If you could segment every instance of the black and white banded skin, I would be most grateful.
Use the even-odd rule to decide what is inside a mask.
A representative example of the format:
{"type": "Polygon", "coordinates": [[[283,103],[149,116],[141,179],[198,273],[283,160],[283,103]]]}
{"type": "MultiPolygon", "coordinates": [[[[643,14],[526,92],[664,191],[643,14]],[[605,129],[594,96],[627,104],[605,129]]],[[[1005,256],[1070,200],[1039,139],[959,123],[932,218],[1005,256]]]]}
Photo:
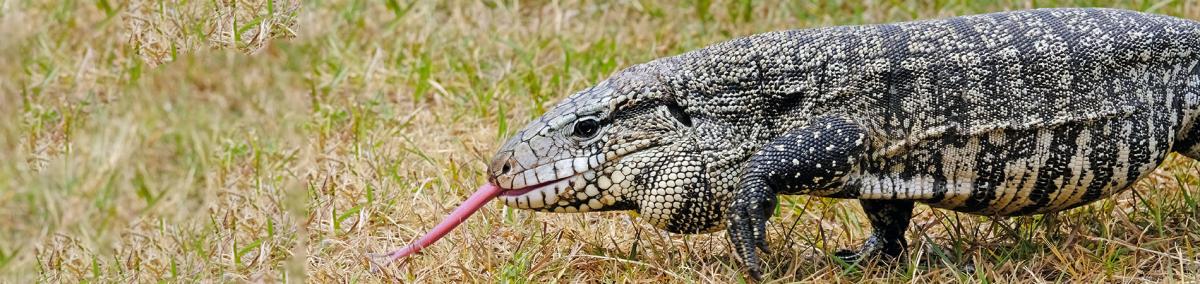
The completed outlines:
{"type": "Polygon", "coordinates": [[[915,201],[950,210],[992,216],[1041,214],[1069,209],[1118,193],[1151,172],[1170,152],[1200,158],[1200,128],[1195,127],[1200,100],[1200,23],[1172,17],[1115,9],[1039,9],[880,25],[846,26],[773,32],[731,40],[686,53],[632,66],[566,99],[506,142],[489,165],[490,181],[508,192],[500,197],[511,207],[553,212],[632,210],[657,227],[677,234],[726,231],[737,253],[754,278],[762,275],[757,249],[766,249],[765,226],[781,194],[858,199],[873,228],[873,234],[859,249],[837,254],[847,260],[902,254],[906,248],[905,234],[915,201]]]}

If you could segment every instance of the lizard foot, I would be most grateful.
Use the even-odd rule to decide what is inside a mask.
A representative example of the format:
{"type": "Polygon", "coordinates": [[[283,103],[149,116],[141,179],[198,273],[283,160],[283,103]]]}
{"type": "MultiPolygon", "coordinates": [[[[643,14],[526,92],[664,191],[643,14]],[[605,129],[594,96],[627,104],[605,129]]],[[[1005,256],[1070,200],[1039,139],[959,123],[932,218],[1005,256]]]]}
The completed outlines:
{"type": "Polygon", "coordinates": [[[846,264],[855,265],[865,260],[874,260],[884,264],[893,262],[901,257],[905,250],[905,246],[903,242],[891,241],[882,241],[878,235],[873,235],[856,250],[846,249],[839,250],[832,255],[836,257],[846,264]]]}
{"type": "Polygon", "coordinates": [[[756,280],[762,280],[761,260],[756,250],[761,250],[765,253],[770,253],[765,239],[766,231],[766,223],[774,208],[776,200],[776,196],[769,194],[751,194],[744,196],[740,196],[733,202],[729,216],[729,221],[727,233],[737,253],[747,268],[751,277],[756,280]]]}

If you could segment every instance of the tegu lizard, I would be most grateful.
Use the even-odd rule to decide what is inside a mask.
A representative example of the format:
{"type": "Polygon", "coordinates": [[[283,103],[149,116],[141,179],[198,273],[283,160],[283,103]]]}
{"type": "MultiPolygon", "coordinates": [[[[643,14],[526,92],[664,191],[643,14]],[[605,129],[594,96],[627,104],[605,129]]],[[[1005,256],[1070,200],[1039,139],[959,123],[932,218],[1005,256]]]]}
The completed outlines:
{"type": "Polygon", "coordinates": [[[1150,173],[1171,152],[1200,159],[1200,128],[1195,128],[1200,102],[1200,23],[1179,18],[1115,9],[1040,9],[878,25],[844,26],[771,32],[734,39],[682,54],[635,65],[569,97],[509,139],[488,165],[488,184],[428,236],[407,248],[390,254],[392,260],[427,246],[488,200],[497,197],[510,207],[549,212],[637,211],[646,222],[673,233],[703,233],[724,230],[752,277],[761,277],[758,249],[767,249],[765,225],[782,194],[857,199],[870,221],[873,233],[859,249],[837,253],[848,262],[875,256],[898,256],[906,250],[905,234],[916,202],[938,208],[990,216],[1015,216],[1063,211],[1114,195],[1150,173]]]}

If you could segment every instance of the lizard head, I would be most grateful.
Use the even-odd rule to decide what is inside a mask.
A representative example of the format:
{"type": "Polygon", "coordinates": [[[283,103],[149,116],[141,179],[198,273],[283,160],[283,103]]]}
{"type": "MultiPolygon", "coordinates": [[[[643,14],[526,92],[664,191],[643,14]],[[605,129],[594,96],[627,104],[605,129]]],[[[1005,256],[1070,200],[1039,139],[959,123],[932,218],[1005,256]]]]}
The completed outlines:
{"type": "Polygon", "coordinates": [[[723,213],[720,198],[712,196],[705,167],[698,149],[694,120],[663,78],[636,66],[571,96],[517,133],[502,146],[488,166],[489,181],[503,190],[499,198],[511,207],[550,212],[581,212],[619,210],[637,210],[641,216],[660,228],[675,232],[701,232],[719,229],[723,213]]]}
{"type": "Polygon", "coordinates": [[[712,188],[705,157],[701,149],[715,147],[698,143],[699,128],[705,125],[703,119],[693,119],[686,106],[660,74],[663,64],[644,64],[629,68],[592,87],[572,95],[518,132],[503,145],[488,165],[489,184],[483,186],[428,233],[405,247],[379,256],[389,262],[411,255],[434,243],[491,200],[499,198],[511,207],[550,212],[579,212],[621,210],[634,210],[657,227],[676,233],[710,232],[724,228],[724,211],[733,194],[712,188]]]}

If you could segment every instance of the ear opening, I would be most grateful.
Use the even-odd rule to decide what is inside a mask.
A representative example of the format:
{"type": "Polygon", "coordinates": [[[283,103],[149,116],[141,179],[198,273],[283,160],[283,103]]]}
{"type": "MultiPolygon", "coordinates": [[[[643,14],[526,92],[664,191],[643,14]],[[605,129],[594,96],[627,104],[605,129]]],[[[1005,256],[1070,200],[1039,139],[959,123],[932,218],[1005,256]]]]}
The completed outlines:
{"type": "Polygon", "coordinates": [[[664,104],[673,117],[678,121],[684,125],[688,127],[692,127],[693,125],[690,117],[683,108],[673,101],[664,101],[664,104]]]}

